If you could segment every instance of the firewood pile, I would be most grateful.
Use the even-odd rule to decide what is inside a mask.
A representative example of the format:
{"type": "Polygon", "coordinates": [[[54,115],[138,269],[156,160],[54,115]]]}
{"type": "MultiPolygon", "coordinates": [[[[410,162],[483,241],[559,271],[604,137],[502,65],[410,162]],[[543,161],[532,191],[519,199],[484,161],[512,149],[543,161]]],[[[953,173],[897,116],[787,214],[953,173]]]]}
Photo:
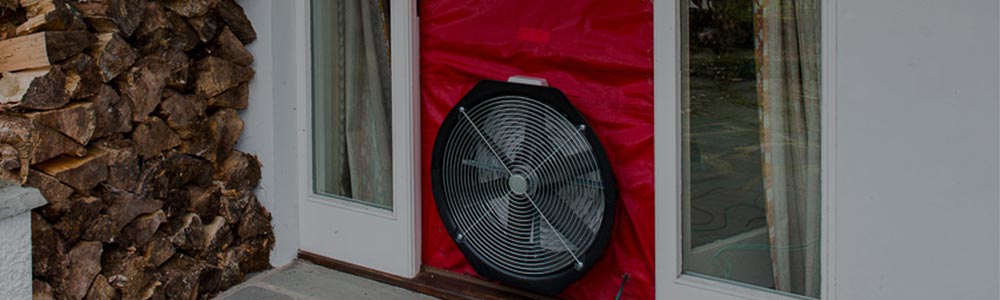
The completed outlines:
{"type": "Polygon", "coordinates": [[[259,184],[261,164],[256,157],[233,149],[245,125],[236,111],[247,108],[253,57],[245,46],[257,37],[242,8],[232,0],[0,0],[0,177],[40,189],[49,204],[32,212],[34,299],[206,299],[243,280],[247,273],[269,268],[268,258],[274,241],[269,215],[252,192],[259,184]]]}

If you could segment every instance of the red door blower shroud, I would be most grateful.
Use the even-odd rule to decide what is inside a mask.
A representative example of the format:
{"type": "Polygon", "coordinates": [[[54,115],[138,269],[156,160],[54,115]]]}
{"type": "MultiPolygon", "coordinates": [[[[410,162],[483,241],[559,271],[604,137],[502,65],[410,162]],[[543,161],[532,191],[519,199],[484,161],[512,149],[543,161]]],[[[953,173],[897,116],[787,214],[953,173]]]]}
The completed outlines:
{"type": "MultiPolygon", "coordinates": [[[[560,89],[581,112],[604,145],[618,182],[621,195],[611,241],[602,258],[587,275],[564,291],[560,296],[567,299],[613,299],[622,283],[623,274],[630,274],[621,299],[654,299],[654,256],[653,39],[653,3],[648,0],[420,0],[422,174],[429,174],[432,150],[437,132],[446,114],[475,84],[484,79],[505,80],[512,75],[523,75],[548,79],[550,86],[560,89]]],[[[477,276],[443,226],[435,206],[429,176],[423,176],[422,216],[423,220],[422,258],[424,265],[477,276]]]]}

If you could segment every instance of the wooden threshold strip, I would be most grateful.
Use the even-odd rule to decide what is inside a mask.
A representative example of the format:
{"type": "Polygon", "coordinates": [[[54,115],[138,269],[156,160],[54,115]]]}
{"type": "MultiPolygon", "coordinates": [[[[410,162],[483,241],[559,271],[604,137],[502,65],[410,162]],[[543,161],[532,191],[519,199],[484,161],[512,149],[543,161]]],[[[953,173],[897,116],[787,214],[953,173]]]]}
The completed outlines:
{"type": "Polygon", "coordinates": [[[406,278],[333,259],[305,251],[300,251],[298,258],[335,270],[407,289],[446,300],[471,300],[475,299],[494,300],[515,300],[556,299],[512,288],[488,281],[440,269],[428,267],[422,267],[420,273],[413,279],[406,278]]]}

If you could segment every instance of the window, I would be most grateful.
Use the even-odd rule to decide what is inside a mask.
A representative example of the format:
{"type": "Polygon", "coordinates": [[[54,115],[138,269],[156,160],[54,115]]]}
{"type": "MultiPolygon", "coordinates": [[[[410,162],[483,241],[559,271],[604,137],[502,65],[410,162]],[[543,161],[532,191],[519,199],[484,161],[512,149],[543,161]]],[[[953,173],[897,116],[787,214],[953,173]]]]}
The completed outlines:
{"type": "Polygon", "coordinates": [[[388,0],[312,0],[313,115],[314,191],[318,194],[340,198],[386,209],[392,209],[391,109],[388,0]]]}
{"type": "Polygon", "coordinates": [[[683,3],[682,55],[683,59],[682,84],[683,226],[683,269],[686,274],[729,280],[808,297],[820,297],[820,0],[690,0],[683,3]]]}

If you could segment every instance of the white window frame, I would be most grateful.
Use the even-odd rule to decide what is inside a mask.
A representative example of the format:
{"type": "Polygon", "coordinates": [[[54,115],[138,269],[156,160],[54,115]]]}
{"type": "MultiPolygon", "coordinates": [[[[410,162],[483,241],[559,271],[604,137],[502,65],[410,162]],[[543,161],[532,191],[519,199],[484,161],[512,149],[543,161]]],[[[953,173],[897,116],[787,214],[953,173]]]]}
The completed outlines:
{"type": "MultiPolygon", "coordinates": [[[[655,196],[656,298],[662,299],[724,300],[743,299],[792,300],[807,298],[782,293],[762,288],[693,275],[683,274],[682,262],[683,230],[682,221],[681,174],[681,125],[680,112],[682,95],[681,76],[681,31],[680,5],[682,0],[663,0],[654,4],[654,91],[655,181],[657,189],[655,196]]],[[[836,0],[828,0],[821,3],[822,29],[821,47],[822,105],[822,154],[821,273],[821,300],[836,299],[834,259],[835,227],[835,166],[833,153],[835,149],[836,107],[836,68],[836,0]]]]}

